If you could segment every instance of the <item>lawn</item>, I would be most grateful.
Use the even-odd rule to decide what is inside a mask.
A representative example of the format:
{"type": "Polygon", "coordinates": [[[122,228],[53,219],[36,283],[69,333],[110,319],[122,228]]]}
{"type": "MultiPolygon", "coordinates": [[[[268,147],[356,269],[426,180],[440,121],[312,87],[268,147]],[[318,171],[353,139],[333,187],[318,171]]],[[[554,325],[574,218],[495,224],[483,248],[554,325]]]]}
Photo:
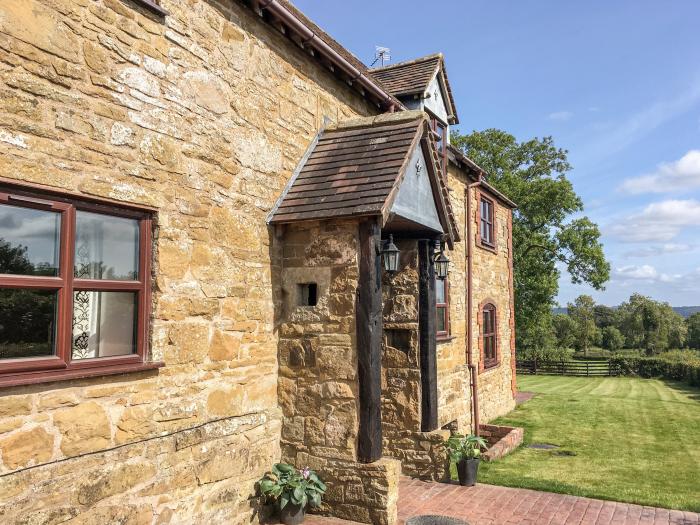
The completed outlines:
{"type": "Polygon", "coordinates": [[[525,376],[517,378],[519,390],[537,393],[535,397],[495,423],[522,427],[526,429],[524,446],[509,456],[491,463],[482,463],[479,474],[479,481],[492,484],[527,488],[700,512],[700,390],[669,381],[631,378],[584,378],[545,376],[525,376]],[[531,443],[554,444],[560,448],[546,450],[528,448],[531,443]]]}

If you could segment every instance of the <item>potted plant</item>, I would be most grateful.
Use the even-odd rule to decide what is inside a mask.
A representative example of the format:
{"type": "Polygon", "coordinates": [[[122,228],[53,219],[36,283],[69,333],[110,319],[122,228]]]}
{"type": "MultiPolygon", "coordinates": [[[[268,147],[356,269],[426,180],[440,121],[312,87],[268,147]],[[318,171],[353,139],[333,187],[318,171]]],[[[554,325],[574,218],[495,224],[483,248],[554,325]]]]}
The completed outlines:
{"type": "Polygon", "coordinates": [[[472,486],[476,484],[479,464],[481,455],[487,448],[487,443],[485,439],[480,436],[472,435],[463,436],[456,433],[448,439],[446,446],[450,459],[456,463],[457,471],[460,485],[465,486],[472,486]]]}
{"type": "Polygon", "coordinates": [[[316,473],[307,467],[300,471],[293,466],[285,463],[277,463],[272,468],[271,472],[266,473],[264,477],[259,480],[258,484],[260,492],[267,500],[276,504],[279,512],[280,520],[286,525],[298,525],[304,522],[307,506],[320,507],[322,497],[326,491],[326,486],[321,480],[316,473]]]}

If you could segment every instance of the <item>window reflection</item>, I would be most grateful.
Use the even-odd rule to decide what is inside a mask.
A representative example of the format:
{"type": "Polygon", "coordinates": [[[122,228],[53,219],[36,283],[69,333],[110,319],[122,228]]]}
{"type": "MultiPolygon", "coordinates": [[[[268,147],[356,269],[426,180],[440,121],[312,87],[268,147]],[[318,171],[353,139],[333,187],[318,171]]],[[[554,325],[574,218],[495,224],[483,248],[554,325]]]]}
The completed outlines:
{"type": "Polygon", "coordinates": [[[58,276],[59,257],[60,213],[0,204],[0,273],[7,274],[37,275],[42,276],[58,276]]]}
{"type": "Polygon", "coordinates": [[[75,291],[74,295],[73,316],[73,333],[72,356],[73,360],[101,357],[127,355],[135,352],[136,339],[135,335],[137,304],[137,293],[127,292],[75,291]]]}
{"type": "Polygon", "coordinates": [[[56,307],[57,303],[57,292],[53,291],[18,289],[6,289],[0,289],[0,359],[22,358],[54,355],[54,350],[56,307]]]}
{"type": "Polygon", "coordinates": [[[89,279],[134,280],[138,278],[138,262],[139,224],[138,220],[103,215],[77,210],[76,218],[75,277],[89,279]]]}

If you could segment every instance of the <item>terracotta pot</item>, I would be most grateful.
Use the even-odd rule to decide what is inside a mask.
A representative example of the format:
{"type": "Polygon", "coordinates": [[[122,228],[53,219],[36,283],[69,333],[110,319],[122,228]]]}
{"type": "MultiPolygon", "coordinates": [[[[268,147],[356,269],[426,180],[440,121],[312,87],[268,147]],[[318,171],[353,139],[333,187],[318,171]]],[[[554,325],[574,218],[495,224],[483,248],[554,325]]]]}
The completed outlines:
{"type": "Polygon", "coordinates": [[[460,485],[465,486],[472,486],[476,484],[479,464],[481,459],[463,459],[458,461],[456,465],[460,485]]]}
{"type": "Polygon", "coordinates": [[[280,520],[284,525],[299,525],[304,522],[305,516],[306,508],[299,505],[295,505],[289,502],[285,507],[279,510],[279,514],[280,520]]]}

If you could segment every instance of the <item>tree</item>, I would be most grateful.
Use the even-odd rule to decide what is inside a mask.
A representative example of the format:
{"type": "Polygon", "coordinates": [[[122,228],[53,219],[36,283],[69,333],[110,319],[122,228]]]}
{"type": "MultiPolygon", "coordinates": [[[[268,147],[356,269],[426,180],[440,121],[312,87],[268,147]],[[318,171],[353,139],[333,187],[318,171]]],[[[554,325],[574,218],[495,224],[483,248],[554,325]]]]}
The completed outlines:
{"type": "Polygon", "coordinates": [[[626,347],[643,349],[647,355],[653,355],[673,347],[682,348],[685,344],[687,328],[681,316],[675,312],[669,304],[655,301],[640,294],[633,294],[628,301],[619,306],[619,312],[620,318],[619,327],[625,338],[626,347]]]}
{"type": "Polygon", "coordinates": [[[611,326],[616,326],[618,321],[618,317],[616,309],[603,305],[596,305],[594,308],[594,313],[596,326],[602,329],[611,326]]]}
{"type": "Polygon", "coordinates": [[[573,347],[576,336],[576,325],[572,318],[566,314],[558,314],[553,316],[552,322],[553,320],[554,333],[557,339],[557,346],[564,349],[573,347]]]}
{"type": "Polygon", "coordinates": [[[519,142],[511,135],[496,128],[464,135],[452,134],[452,143],[481,167],[487,174],[488,182],[518,204],[513,217],[514,279],[516,303],[516,342],[519,347],[541,346],[551,343],[552,323],[551,309],[558,291],[559,265],[566,267],[573,283],[586,283],[599,290],[609,278],[610,267],[604,256],[598,227],[585,216],[571,218],[583,210],[582,202],[565,175],[571,168],[567,160],[567,151],[555,147],[551,137],[519,142]]]}
{"type": "Polygon", "coordinates": [[[623,347],[625,339],[621,332],[616,327],[612,326],[607,326],[602,329],[602,347],[613,352],[619,350],[623,347]]]}
{"type": "Polygon", "coordinates": [[[585,295],[580,295],[573,303],[568,303],[568,312],[574,324],[574,329],[575,337],[573,346],[578,351],[583,352],[586,356],[589,349],[595,342],[598,337],[598,329],[595,324],[594,311],[595,304],[591,296],[585,295]]]}
{"type": "Polygon", "coordinates": [[[691,348],[696,349],[700,349],[700,313],[695,313],[689,317],[686,321],[687,331],[687,345],[691,348]]]}

